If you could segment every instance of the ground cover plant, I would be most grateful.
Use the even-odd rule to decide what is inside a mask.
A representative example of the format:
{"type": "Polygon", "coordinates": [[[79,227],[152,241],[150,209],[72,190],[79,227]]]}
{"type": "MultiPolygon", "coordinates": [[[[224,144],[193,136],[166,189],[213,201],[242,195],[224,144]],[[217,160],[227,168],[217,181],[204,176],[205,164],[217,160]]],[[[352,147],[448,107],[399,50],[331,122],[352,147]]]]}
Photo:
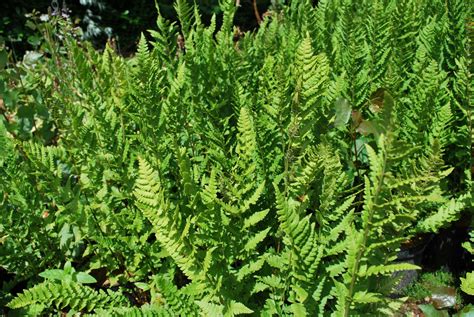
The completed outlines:
{"type": "MultiPolygon", "coordinates": [[[[395,315],[401,313],[405,298],[392,295],[399,281],[394,272],[421,269],[415,264],[398,261],[399,248],[422,233],[434,233],[471,211],[472,86],[470,44],[473,33],[468,1],[414,0],[343,0],[321,1],[315,6],[309,1],[295,1],[266,15],[258,31],[241,33],[233,24],[235,1],[221,1],[222,14],[205,26],[196,7],[183,0],[175,2],[179,25],[158,17],[157,28],[142,36],[135,57],[124,59],[110,46],[98,53],[87,43],[78,40],[71,25],[58,16],[39,26],[46,38],[39,51],[27,53],[22,63],[1,70],[0,174],[1,184],[0,264],[3,276],[0,302],[10,314],[33,315],[61,313],[109,316],[231,316],[243,314],[270,316],[325,316],[395,315]]],[[[464,291],[472,290],[472,272],[462,278],[464,291]]]]}

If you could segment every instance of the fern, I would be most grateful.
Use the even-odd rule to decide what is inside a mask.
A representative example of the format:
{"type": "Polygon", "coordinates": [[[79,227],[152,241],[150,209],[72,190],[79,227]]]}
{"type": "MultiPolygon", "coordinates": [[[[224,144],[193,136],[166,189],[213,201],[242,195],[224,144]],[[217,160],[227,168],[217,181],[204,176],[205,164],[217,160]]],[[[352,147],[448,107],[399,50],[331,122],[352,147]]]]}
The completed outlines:
{"type": "Polygon", "coordinates": [[[48,38],[48,55],[29,68],[19,63],[17,77],[0,70],[7,89],[0,85],[4,119],[0,125],[0,195],[2,220],[0,227],[0,266],[15,277],[0,295],[0,301],[25,312],[85,312],[112,316],[279,315],[395,315],[402,302],[389,296],[394,285],[393,273],[419,268],[396,260],[400,245],[420,233],[435,232],[449,225],[471,206],[472,78],[470,72],[468,6],[464,1],[418,0],[392,1],[370,0],[308,1],[295,1],[267,14],[257,31],[240,33],[233,21],[239,9],[232,0],[220,1],[222,15],[214,14],[206,27],[195,4],[182,0],[174,2],[179,22],[169,22],[158,11],[157,28],[140,37],[136,56],[122,58],[109,45],[100,53],[73,38],[67,22],[61,21],[62,29],[48,23],[48,34],[64,33],[61,42],[48,38]],[[97,290],[76,284],[46,282],[34,285],[38,273],[68,260],[101,278],[104,288],[118,288],[117,292],[97,290]],[[23,279],[34,286],[12,300],[10,290],[23,279]]]}
{"type": "Polygon", "coordinates": [[[109,291],[105,292],[101,290],[97,291],[90,288],[74,282],[64,282],[60,283],[42,282],[44,283],[38,284],[19,295],[8,304],[8,307],[15,309],[37,304],[43,305],[47,308],[53,306],[59,309],[67,307],[76,310],[82,310],[90,312],[96,309],[105,308],[112,306],[126,304],[127,300],[122,294],[109,291]]]}
{"type": "Polygon", "coordinates": [[[96,316],[119,317],[166,317],[175,316],[171,312],[158,305],[147,305],[147,304],[138,308],[136,307],[130,307],[122,308],[124,307],[117,308],[101,309],[97,309],[95,314],[89,316],[96,316]]]}
{"type": "Polygon", "coordinates": [[[428,231],[435,232],[447,223],[451,222],[459,218],[459,213],[466,207],[463,201],[463,197],[459,197],[457,200],[453,199],[449,201],[444,205],[439,208],[438,212],[422,220],[418,225],[421,230],[426,232],[428,231]]]}
{"type": "Polygon", "coordinates": [[[323,92],[325,91],[329,77],[329,63],[325,55],[313,56],[310,37],[306,37],[299,46],[296,55],[296,65],[298,80],[294,97],[294,116],[290,127],[291,131],[290,134],[295,134],[295,139],[310,142],[313,135],[316,135],[315,131],[319,131],[323,134],[325,128],[321,121],[327,118],[327,101],[323,99],[323,92]]]}
{"type": "Polygon", "coordinates": [[[198,316],[199,314],[198,305],[196,304],[187,296],[178,291],[176,287],[169,281],[162,278],[157,278],[155,282],[160,292],[162,293],[165,300],[164,307],[168,307],[168,311],[174,315],[178,314],[182,314],[188,316],[198,316]]]}
{"type": "Polygon", "coordinates": [[[156,230],[157,239],[170,254],[185,274],[194,279],[199,279],[200,272],[199,269],[199,264],[194,257],[192,247],[185,241],[180,238],[186,235],[181,235],[180,230],[181,222],[175,223],[171,211],[171,207],[164,196],[160,185],[158,182],[158,175],[152,170],[150,165],[141,159],[140,162],[139,178],[135,192],[139,207],[152,222],[156,230]]]}
{"type": "Polygon", "coordinates": [[[187,40],[189,36],[189,32],[191,31],[191,26],[193,10],[193,6],[186,0],[177,0],[175,3],[174,7],[178,16],[181,25],[181,29],[185,37],[187,40]]]}

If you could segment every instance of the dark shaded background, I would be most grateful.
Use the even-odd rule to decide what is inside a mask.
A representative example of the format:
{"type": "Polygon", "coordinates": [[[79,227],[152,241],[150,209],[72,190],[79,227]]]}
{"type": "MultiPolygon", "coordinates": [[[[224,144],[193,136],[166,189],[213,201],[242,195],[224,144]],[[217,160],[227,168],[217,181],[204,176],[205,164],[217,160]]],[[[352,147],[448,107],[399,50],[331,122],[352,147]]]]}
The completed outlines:
{"type": "MultiPolygon", "coordinates": [[[[86,38],[94,43],[97,48],[101,48],[110,35],[116,40],[120,52],[125,55],[134,52],[140,33],[148,29],[155,29],[157,14],[154,0],[66,0],[66,5],[73,20],[86,32],[91,20],[97,26],[96,30],[101,34],[91,35],[86,33],[86,38]],[[107,34],[104,32],[105,28],[111,29],[111,33],[107,34]]],[[[13,48],[20,57],[24,51],[32,48],[35,40],[35,32],[25,25],[27,19],[26,14],[35,10],[42,13],[47,13],[52,0],[0,0],[0,35],[12,49],[13,48]]],[[[241,7],[237,11],[235,22],[243,31],[255,29],[258,25],[252,6],[252,0],[240,0],[241,7]]],[[[213,13],[220,14],[218,0],[196,0],[205,23],[209,22],[213,13]]],[[[174,0],[157,0],[162,15],[168,19],[177,20],[173,5],[174,0]]],[[[264,13],[272,3],[281,3],[285,1],[257,0],[260,15],[264,13]]],[[[57,0],[61,8],[64,0],[57,0]]]]}

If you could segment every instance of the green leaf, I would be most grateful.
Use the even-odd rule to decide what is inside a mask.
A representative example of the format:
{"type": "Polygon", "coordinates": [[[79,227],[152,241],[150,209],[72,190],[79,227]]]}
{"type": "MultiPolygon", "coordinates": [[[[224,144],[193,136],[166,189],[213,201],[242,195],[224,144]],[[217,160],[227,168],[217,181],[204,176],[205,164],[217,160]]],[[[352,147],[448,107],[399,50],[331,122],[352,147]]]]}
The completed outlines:
{"type": "Polygon", "coordinates": [[[462,291],[470,295],[473,295],[474,297],[474,272],[468,272],[465,278],[461,278],[461,283],[460,287],[462,291]]]}
{"type": "Polygon", "coordinates": [[[349,120],[351,116],[352,109],[350,104],[349,101],[343,98],[340,98],[335,101],[335,118],[334,125],[337,129],[338,128],[345,126],[349,120]]]}
{"type": "Polygon", "coordinates": [[[355,293],[353,298],[354,302],[359,303],[365,304],[370,303],[375,303],[381,301],[380,297],[379,299],[379,294],[375,293],[371,293],[366,291],[360,291],[355,293]]]}
{"type": "Polygon", "coordinates": [[[69,275],[63,270],[61,269],[50,269],[52,270],[47,270],[39,274],[39,276],[44,278],[48,280],[55,280],[60,281],[64,279],[64,278],[69,275]]]}
{"type": "Polygon", "coordinates": [[[41,36],[35,35],[31,35],[27,37],[27,42],[33,46],[39,46],[41,44],[42,38],[41,36]]]}
{"type": "Polygon", "coordinates": [[[454,317],[474,317],[474,305],[470,304],[466,306],[460,311],[456,314],[455,313],[454,317]]]}
{"type": "Polygon", "coordinates": [[[372,134],[376,135],[380,133],[378,126],[375,122],[369,121],[364,121],[360,123],[361,124],[357,127],[356,131],[366,136],[372,134]]]}
{"type": "Polygon", "coordinates": [[[137,282],[136,281],[135,286],[138,288],[144,291],[150,290],[151,288],[149,284],[142,282],[137,282]]]}
{"type": "Polygon", "coordinates": [[[364,275],[368,276],[375,275],[390,273],[393,273],[398,271],[413,270],[417,270],[422,269],[418,266],[410,263],[398,263],[396,264],[383,265],[373,266],[369,267],[364,275]]]}
{"type": "Polygon", "coordinates": [[[200,307],[202,311],[204,316],[223,316],[223,312],[224,306],[220,304],[208,303],[210,302],[204,301],[196,301],[197,305],[200,307]]]}
{"type": "Polygon", "coordinates": [[[449,317],[449,315],[447,311],[443,310],[437,310],[434,306],[426,304],[425,304],[417,306],[424,312],[425,317],[449,317]]]}
{"type": "Polygon", "coordinates": [[[305,301],[308,296],[308,295],[307,291],[303,289],[303,288],[298,285],[293,285],[293,290],[294,290],[298,301],[302,303],[303,302],[305,301]]]}
{"type": "Polygon", "coordinates": [[[97,280],[92,276],[84,272],[77,272],[79,273],[75,274],[76,281],[81,284],[90,284],[97,283],[97,280]]]}

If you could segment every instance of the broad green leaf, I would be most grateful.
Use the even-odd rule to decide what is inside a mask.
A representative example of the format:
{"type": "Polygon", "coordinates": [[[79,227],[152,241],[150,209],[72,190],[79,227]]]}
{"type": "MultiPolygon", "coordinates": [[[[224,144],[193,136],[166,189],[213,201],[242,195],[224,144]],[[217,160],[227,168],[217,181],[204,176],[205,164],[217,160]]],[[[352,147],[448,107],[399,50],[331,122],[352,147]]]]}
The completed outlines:
{"type": "Polygon", "coordinates": [[[345,126],[349,120],[351,116],[352,110],[349,101],[343,98],[340,98],[335,101],[335,118],[334,125],[337,129],[338,128],[345,126]]]}
{"type": "Polygon", "coordinates": [[[426,317],[449,317],[449,315],[447,311],[443,310],[437,310],[434,306],[427,304],[423,304],[418,306],[423,312],[425,316],[426,317]]]}
{"type": "Polygon", "coordinates": [[[38,275],[48,280],[54,280],[59,281],[64,280],[67,275],[68,277],[68,274],[61,269],[50,269],[52,270],[47,270],[43,272],[42,272],[38,275]]]}
{"type": "Polygon", "coordinates": [[[370,121],[364,121],[360,123],[356,130],[358,132],[366,136],[372,134],[376,135],[379,133],[379,129],[377,123],[370,121]]]}
{"type": "Polygon", "coordinates": [[[297,298],[296,299],[301,303],[305,301],[307,299],[308,295],[307,291],[298,285],[293,285],[293,289],[295,292],[297,298]]]}
{"type": "Polygon", "coordinates": [[[137,287],[140,289],[146,291],[151,289],[149,288],[151,288],[149,284],[141,282],[136,282],[135,285],[137,287]]]}
{"type": "Polygon", "coordinates": [[[79,272],[75,274],[76,281],[81,284],[90,284],[97,283],[97,280],[92,276],[84,272],[79,272]]]}

